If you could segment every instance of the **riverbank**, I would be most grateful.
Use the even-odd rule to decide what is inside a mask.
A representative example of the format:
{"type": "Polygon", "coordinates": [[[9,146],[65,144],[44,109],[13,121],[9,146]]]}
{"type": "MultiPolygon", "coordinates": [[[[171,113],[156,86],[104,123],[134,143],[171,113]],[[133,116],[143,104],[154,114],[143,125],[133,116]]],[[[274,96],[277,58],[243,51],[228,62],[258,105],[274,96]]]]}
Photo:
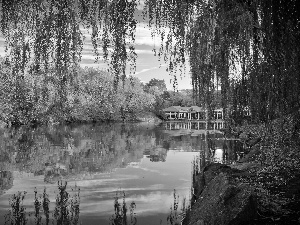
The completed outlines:
{"type": "Polygon", "coordinates": [[[162,120],[155,115],[156,114],[145,112],[147,113],[137,115],[132,117],[121,118],[107,119],[100,120],[84,119],[79,119],[73,118],[66,120],[60,120],[60,121],[52,117],[46,118],[45,119],[38,122],[33,122],[26,124],[15,124],[7,123],[1,120],[0,121],[0,129],[4,129],[10,127],[29,126],[34,126],[32,127],[39,126],[45,126],[43,125],[51,126],[55,125],[72,124],[80,124],[101,123],[110,123],[131,122],[142,122],[154,124],[158,124],[162,122],[164,120],[162,120]]]}
{"type": "Polygon", "coordinates": [[[299,210],[300,202],[300,154],[299,150],[300,134],[297,128],[298,118],[294,116],[288,116],[281,119],[275,120],[268,124],[260,125],[247,125],[234,128],[228,135],[239,137],[243,142],[247,153],[244,157],[234,164],[230,165],[216,164],[211,164],[203,168],[199,173],[195,174],[193,179],[194,193],[192,200],[192,207],[183,224],[195,225],[210,224],[300,224],[300,214],[299,210]]]}

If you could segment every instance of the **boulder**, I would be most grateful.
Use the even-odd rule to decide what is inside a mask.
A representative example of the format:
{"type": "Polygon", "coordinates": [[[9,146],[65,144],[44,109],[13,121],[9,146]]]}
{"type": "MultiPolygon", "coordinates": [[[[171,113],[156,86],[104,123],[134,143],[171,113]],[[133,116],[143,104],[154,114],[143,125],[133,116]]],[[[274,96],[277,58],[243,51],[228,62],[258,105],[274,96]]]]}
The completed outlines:
{"type": "Polygon", "coordinates": [[[252,224],[256,216],[256,199],[253,188],[247,184],[242,183],[235,179],[241,171],[228,167],[230,166],[214,163],[202,169],[204,170],[198,175],[198,179],[195,179],[194,189],[196,202],[193,205],[190,213],[188,225],[201,224],[209,225],[212,224],[225,225],[252,224]]]}

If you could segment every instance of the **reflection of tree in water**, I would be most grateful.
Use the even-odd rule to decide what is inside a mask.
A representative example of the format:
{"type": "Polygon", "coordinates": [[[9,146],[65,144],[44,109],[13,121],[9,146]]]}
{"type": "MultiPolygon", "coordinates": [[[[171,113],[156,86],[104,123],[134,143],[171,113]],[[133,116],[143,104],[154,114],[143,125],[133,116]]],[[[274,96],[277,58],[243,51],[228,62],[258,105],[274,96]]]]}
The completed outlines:
{"type": "Polygon", "coordinates": [[[0,144],[1,150],[0,155],[0,159],[5,161],[0,170],[8,170],[5,168],[32,173],[36,176],[45,175],[45,182],[54,183],[61,179],[69,178],[71,177],[76,178],[99,172],[108,172],[116,168],[125,167],[128,163],[139,161],[143,156],[144,150],[149,149],[153,149],[157,144],[162,145],[164,135],[159,134],[160,130],[149,126],[136,123],[130,124],[105,124],[69,126],[60,126],[51,128],[45,127],[32,128],[24,127],[5,131],[7,134],[0,135],[0,144]]]}
{"type": "Polygon", "coordinates": [[[125,192],[123,192],[122,201],[122,203],[119,202],[121,196],[117,191],[114,203],[114,213],[110,218],[110,224],[113,225],[135,225],[137,224],[137,220],[136,215],[134,212],[136,205],[134,201],[131,202],[129,206],[129,208],[130,218],[127,218],[128,212],[128,207],[126,203],[125,194],[125,192]]]}
{"type": "Polygon", "coordinates": [[[57,224],[78,224],[79,220],[79,206],[80,202],[79,193],[80,189],[76,187],[74,189],[76,193],[72,196],[66,191],[67,183],[66,181],[64,185],[63,185],[61,181],[60,183],[58,183],[59,194],[57,195],[56,202],[56,206],[54,212],[54,217],[57,222],[57,224]]]}
{"type": "Polygon", "coordinates": [[[151,162],[164,162],[166,161],[167,153],[167,149],[166,149],[161,146],[157,146],[156,148],[152,149],[149,150],[144,152],[144,154],[147,154],[147,158],[149,158],[151,162]]]}
{"type": "Polygon", "coordinates": [[[13,179],[12,172],[10,171],[0,171],[0,195],[1,195],[3,191],[8,190],[13,186],[13,179]]]}
{"type": "Polygon", "coordinates": [[[170,208],[170,212],[168,216],[167,217],[167,224],[170,225],[188,224],[187,219],[186,219],[191,210],[191,206],[190,202],[187,201],[186,198],[183,198],[183,200],[181,203],[181,208],[179,208],[179,195],[177,195],[176,191],[174,188],[173,197],[173,203],[170,208]]]}

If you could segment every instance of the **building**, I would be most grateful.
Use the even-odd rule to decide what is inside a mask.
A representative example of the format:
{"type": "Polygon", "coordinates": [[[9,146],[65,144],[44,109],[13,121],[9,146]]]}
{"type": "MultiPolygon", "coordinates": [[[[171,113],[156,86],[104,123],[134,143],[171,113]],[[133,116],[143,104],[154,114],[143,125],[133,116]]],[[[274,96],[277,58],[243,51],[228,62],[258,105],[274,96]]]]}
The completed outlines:
{"type": "MultiPolygon", "coordinates": [[[[188,107],[176,106],[171,106],[163,110],[165,114],[165,115],[168,120],[205,120],[207,115],[208,115],[208,111],[205,109],[201,107],[195,106],[188,107]]],[[[222,120],[224,119],[223,110],[222,108],[218,108],[213,110],[213,117],[212,119],[218,120],[222,120]]]]}

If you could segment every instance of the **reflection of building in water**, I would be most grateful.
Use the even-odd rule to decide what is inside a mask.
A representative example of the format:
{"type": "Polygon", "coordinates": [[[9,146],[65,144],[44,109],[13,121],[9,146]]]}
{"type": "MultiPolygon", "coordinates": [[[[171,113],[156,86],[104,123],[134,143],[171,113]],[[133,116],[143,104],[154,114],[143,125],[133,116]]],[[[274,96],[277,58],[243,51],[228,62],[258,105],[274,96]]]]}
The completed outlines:
{"type": "Polygon", "coordinates": [[[206,161],[207,162],[215,161],[225,163],[232,163],[241,158],[244,153],[243,147],[241,142],[237,139],[233,140],[229,140],[224,137],[224,133],[217,129],[213,130],[199,129],[199,130],[194,128],[198,128],[197,124],[193,125],[194,122],[187,123],[181,122],[167,122],[164,126],[163,132],[170,136],[170,149],[182,151],[199,151],[201,160],[201,167],[206,165],[206,161]]]}
{"type": "Polygon", "coordinates": [[[145,156],[150,159],[151,162],[164,162],[166,161],[167,153],[167,149],[163,148],[160,146],[159,146],[154,149],[146,150],[144,152],[144,156],[145,156]]]}
{"type": "Polygon", "coordinates": [[[165,129],[168,130],[182,130],[180,129],[187,130],[201,130],[208,129],[213,130],[220,129],[224,128],[225,121],[223,120],[212,120],[209,122],[204,121],[178,122],[173,121],[171,122],[166,122],[165,125],[165,129]]]}
{"type": "Polygon", "coordinates": [[[212,161],[228,164],[235,162],[241,158],[242,158],[245,153],[245,151],[243,147],[243,143],[241,141],[237,140],[230,140],[222,139],[220,143],[212,147],[209,147],[212,153],[212,161]]]}
{"type": "Polygon", "coordinates": [[[212,138],[223,138],[223,132],[217,129],[213,129],[207,130],[200,126],[196,121],[196,123],[190,122],[191,123],[170,122],[166,122],[165,125],[163,132],[171,136],[185,136],[183,135],[197,136],[195,137],[201,136],[204,140],[207,135],[212,138]]]}

